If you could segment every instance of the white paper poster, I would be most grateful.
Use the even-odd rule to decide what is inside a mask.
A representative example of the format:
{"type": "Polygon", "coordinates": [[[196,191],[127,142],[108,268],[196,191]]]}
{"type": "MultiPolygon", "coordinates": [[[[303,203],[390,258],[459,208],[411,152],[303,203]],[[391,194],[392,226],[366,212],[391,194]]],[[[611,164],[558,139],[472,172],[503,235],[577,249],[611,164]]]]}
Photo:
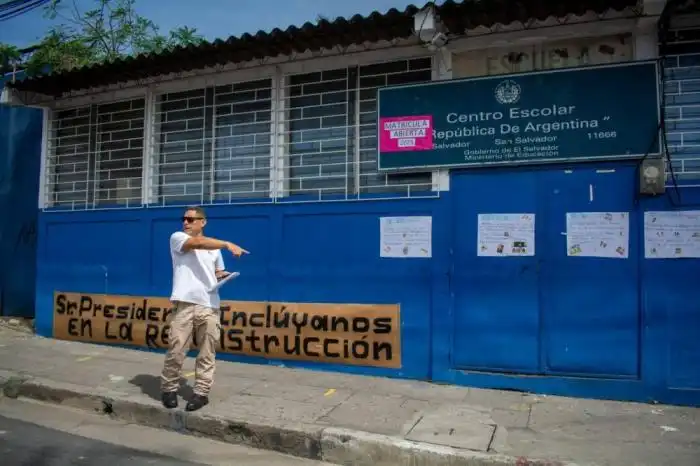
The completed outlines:
{"type": "Polygon", "coordinates": [[[644,223],[645,258],[651,259],[658,258],[700,258],[700,211],[676,211],[672,212],[645,212],[644,223]]]}
{"type": "Polygon", "coordinates": [[[580,257],[629,258],[629,212],[578,212],[566,214],[567,255],[580,257]]]}
{"type": "Polygon", "coordinates": [[[535,215],[527,213],[518,213],[516,214],[478,214],[478,222],[477,255],[490,257],[535,256],[535,215]]]}
{"type": "Polygon", "coordinates": [[[432,216],[407,216],[405,217],[384,217],[380,218],[380,257],[393,258],[428,258],[432,257],[432,216]]]}

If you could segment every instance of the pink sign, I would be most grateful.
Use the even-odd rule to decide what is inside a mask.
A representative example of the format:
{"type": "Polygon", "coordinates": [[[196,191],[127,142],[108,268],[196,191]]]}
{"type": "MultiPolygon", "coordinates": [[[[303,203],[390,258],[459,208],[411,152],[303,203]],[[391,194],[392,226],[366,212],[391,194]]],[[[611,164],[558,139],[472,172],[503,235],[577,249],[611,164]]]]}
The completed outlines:
{"type": "Polygon", "coordinates": [[[390,117],[380,119],[380,152],[390,152],[411,151],[432,150],[433,146],[433,123],[431,115],[390,117]]]}

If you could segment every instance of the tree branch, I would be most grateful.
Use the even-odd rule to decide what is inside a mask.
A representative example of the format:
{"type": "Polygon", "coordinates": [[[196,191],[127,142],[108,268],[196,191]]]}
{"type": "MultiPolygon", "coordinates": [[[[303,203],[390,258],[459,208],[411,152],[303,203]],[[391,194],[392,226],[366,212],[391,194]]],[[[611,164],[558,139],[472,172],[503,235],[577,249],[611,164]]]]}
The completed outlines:
{"type": "MultiPolygon", "coordinates": [[[[105,48],[105,54],[109,54],[110,47],[105,38],[103,31],[98,25],[100,23],[104,24],[104,17],[103,15],[104,9],[102,9],[94,25],[87,20],[86,15],[81,14],[76,2],[76,0],[72,0],[72,3],[77,24],[90,31],[93,36],[91,39],[92,45],[99,43],[105,48]]],[[[103,7],[106,2],[103,1],[103,7]]]]}
{"type": "MultiPolygon", "coordinates": [[[[59,71],[143,52],[160,53],[170,47],[200,43],[204,38],[195,34],[196,30],[185,27],[174,28],[166,35],[161,35],[158,26],[148,19],[138,14],[135,8],[135,0],[103,0],[91,10],[81,11],[77,1],[73,0],[67,5],[65,1],[59,5],[59,0],[53,0],[46,8],[46,16],[52,20],[60,19],[59,24],[50,30],[33,53],[26,58],[22,57],[18,60],[27,67],[31,74],[43,72],[47,70],[59,71]]],[[[10,57],[9,49],[0,44],[0,65],[14,59],[10,57]]]]}

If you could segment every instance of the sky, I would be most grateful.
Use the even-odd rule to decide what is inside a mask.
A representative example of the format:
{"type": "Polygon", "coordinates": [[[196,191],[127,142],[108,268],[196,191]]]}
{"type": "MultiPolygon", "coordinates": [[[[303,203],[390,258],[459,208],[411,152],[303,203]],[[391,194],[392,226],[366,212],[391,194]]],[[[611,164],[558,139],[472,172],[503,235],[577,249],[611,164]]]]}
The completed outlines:
{"type": "MultiPolygon", "coordinates": [[[[270,31],[276,27],[284,29],[290,25],[300,26],[307,21],[314,22],[318,15],[333,19],[339,16],[348,18],[358,13],[365,16],[376,10],[383,13],[392,8],[403,10],[411,1],[391,0],[184,0],[137,0],[136,5],[139,13],[157,24],[163,33],[179,26],[193,27],[208,40],[247,33],[255,34],[258,30],[270,31]]],[[[44,18],[42,9],[37,9],[21,16],[0,23],[0,42],[23,47],[35,44],[54,23],[44,18]]],[[[96,0],[76,0],[81,9],[89,9],[96,0]]]]}

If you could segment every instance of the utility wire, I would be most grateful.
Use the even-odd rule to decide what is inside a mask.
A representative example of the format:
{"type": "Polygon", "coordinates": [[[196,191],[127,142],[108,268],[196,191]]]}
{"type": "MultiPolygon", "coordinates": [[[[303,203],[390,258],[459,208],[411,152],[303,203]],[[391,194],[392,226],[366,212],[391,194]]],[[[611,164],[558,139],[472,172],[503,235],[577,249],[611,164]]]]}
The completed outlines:
{"type": "Polygon", "coordinates": [[[8,1],[3,2],[5,3],[0,4],[0,11],[9,11],[11,8],[15,8],[27,3],[32,0],[12,0],[8,1]]]}
{"type": "Polygon", "coordinates": [[[52,0],[17,0],[6,4],[0,5],[0,22],[15,18],[47,4],[52,0]]]}

